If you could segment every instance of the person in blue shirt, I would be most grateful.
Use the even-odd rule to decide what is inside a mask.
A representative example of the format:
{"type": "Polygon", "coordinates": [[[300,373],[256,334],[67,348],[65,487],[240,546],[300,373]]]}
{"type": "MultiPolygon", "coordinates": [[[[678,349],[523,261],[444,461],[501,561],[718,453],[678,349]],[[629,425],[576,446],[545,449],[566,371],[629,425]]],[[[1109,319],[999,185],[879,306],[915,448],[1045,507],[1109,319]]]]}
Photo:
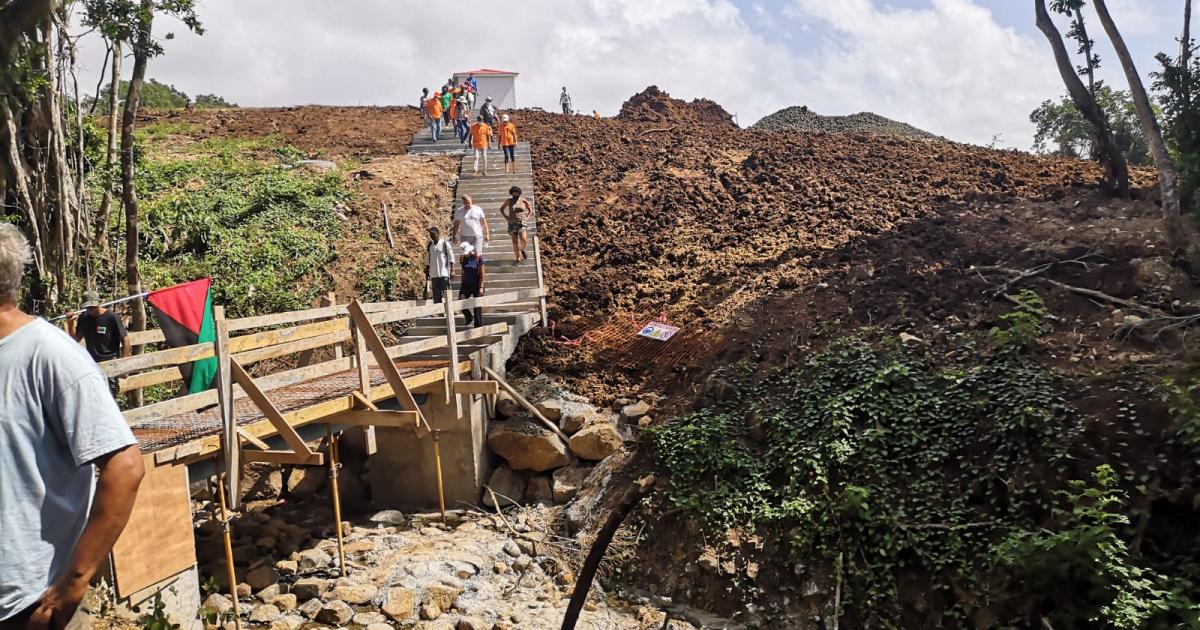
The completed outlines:
{"type": "MultiPolygon", "coordinates": [[[[485,265],[482,253],[476,250],[475,246],[467,241],[460,244],[462,256],[460,261],[462,277],[458,296],[460,300],[484,296],[485,265]]],[[[481,306],[473,309],[463,309],[463,314],[467,327],[479,327],[483,326],[481,306]]]]}

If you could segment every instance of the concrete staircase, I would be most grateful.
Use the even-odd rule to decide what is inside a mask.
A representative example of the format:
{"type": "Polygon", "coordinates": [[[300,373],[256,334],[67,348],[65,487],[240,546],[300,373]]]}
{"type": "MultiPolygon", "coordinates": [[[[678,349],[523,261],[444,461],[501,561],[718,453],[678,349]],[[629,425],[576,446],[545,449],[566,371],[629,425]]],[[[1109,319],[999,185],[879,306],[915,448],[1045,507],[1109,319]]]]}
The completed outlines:
{"type": "MultiPolygon", "coordinates": [[[[488,175],[473,173],[474,157],[470,142],[460,143],[452,131],[444,128],[437,142],[432,141],[431,131],[427,128],[415,135],[408,149],[409,153],[462,153],[454,207],[460,207],[462,195],[470,195],[474,204],[483,207],[492,238],[485,244],[483,253],[486,265],[485,286],[486,296],[541,287],[541,251],[535,246],[537,233],[536,219],[527,221],[528,259],[515,266],[510,237],[507,232],[507,222],[499,212],[499,207],[509,196],[508,190],[513,186],[520,187],[533,208],[535,218],[537,210],[530,150],[528,142],[517,142],[516,151],[516,174],[504,174],[503,152],[498,147],[488,150],[488,175]]],[[[502,336],[490,336],[459,345],[459,357],[499,345],[504,359],[510,355],[520,337],[543,320],[543,301],[532,299],[527,302],[484,308],[483,324],[506,322],[509,326],[509,334],[502,336]]],[[[406,335],[415,339],[445,335],[445,318],[431,317],[416,320],[406,335]]],[[[429,353],[413,355],[413,358],[446,359],[448,352],[445,348],[429,353]]],[[[456,276],[453,282],[452,294],[456,299],[461,280],[461,274],[456,260],[456,276]]],[[[456,326],[466,325],[462,314],[456,316],[456,326]]],[[[459,243],[453,243],[457,257],[459,243]]]]}

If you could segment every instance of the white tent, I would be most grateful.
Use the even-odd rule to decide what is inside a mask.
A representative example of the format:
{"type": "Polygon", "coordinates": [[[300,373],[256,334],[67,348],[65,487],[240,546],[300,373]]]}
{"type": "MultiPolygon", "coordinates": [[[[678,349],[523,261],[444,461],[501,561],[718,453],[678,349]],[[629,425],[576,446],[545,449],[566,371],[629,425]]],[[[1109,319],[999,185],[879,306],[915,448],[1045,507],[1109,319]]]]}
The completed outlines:
{"type": "Polygon", "coordinates": [[[484,68],[480,69],[458,72],[452,76],[456,84],[463,83],[470,75],[475,77],[478,88],[476,108],[481,107],[486,97],[491,96],[496,107],[502,110],[517,108],[515,84],[518,73],[514,72],[484,68]]]}

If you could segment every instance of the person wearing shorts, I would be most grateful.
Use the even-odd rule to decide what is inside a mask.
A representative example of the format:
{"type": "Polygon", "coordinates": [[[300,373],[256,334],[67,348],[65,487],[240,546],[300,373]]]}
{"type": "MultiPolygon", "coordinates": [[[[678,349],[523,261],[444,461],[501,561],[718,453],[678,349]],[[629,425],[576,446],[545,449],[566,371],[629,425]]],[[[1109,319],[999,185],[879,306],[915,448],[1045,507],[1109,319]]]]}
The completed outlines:
{"type": "Polygon", "coordinates": [[[514,123],[510,122],[509,116],[506,114],[501,117],[501,124],[499,128],[499,141],[503,151],[505,167],[505,172],[515,174],[516,170],[515,149],[517,141],[517,131],[514,123]]]}
{"type": "Polygon", "coordinates": [[[471,126],[470,131],[471,140],[474,153],[474,165],[473,174],[480,174],[480,164],[482,161],[482,175],[487,177],[487,163],[488,159],[487,150],[491,147],[492,129],[484,120],[483,116],[477,116],[476,123],[471,126]]]}
{"type": "Polygon", "coordinates": [[[527,251],[527,226],[526,221],[530,218],[533,212],[532,207],[527,199],[522,198],[522,190],[518,187],[514,186],[509,189],[510,199],[506,200],[500,208],[500,213],[506,220],[508,225],[507,231],[511,238],[514,255],[513,266],[520,265],[522,261],[528,258],[527,251]]]}

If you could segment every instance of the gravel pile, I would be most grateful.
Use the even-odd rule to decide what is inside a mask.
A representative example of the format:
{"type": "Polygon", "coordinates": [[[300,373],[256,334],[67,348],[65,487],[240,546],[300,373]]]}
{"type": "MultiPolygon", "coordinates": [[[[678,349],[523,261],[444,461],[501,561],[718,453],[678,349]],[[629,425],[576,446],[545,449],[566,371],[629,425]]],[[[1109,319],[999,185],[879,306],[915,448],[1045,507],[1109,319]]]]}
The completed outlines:
{"type": "Polygon", "coordinates": [[[924,140],[945,140],[945,139],[910,125],[869,112],[865,112],[844,116],[826,116],[815,113],[804,106],[797,106],[783,109],[767,116],[756,123],[750,128],[774,132],[787,132],[791,131],[837,133],[858,133],[862,132],[924,140]]]}

